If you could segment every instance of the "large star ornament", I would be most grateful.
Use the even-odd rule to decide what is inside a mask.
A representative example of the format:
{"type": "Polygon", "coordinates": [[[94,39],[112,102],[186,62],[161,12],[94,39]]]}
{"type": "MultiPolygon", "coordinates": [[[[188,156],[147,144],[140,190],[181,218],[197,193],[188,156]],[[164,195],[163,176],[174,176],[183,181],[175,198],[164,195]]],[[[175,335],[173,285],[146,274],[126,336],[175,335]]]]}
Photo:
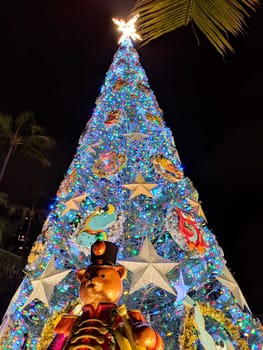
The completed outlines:
{"type": "Polygon", "coordinates": [[[53,293],[54,287],[62,281],[71,271],[71,269],[62,271],[55,269],[55,258],[53,255],[46,267],[44,271],[40,276],[35,279],[31,281],[32,287],[33,285],[33,290],[29,297],[24,305],[25,308],[29,303],[35,299],[37,299],[47,306],[48,306],[53,293]]]}
{"type": "Polygon", "coordinates": [[[151,193],[151,189],[155,188],[158,185],[156,184],[146,183],[141,173],[138,173],[133,184],[122,185],[122,187],[129,189],[131,192],[129,199],[131,199],[138,196],[138,195],[142,194],[148,197],[153,198],[153,194],[151,193]]]}
{"type": "Polygon", "coordinates": [[[127,141],[129,142],[140,141],[140,142],[144,141],[145,138],[149,137],[149,135],[143,133],[137,132],[132,132],[134,133],[123,134],[124,137],[127,137],[127,141]]]}
{"type": "Polygon", "coordinates": [[[83,200],[88,196],[87,193],[84,193],[80,195],[72,198],[66,202],[65,203],[66,207],[62,213],[62,215],[64,215],[71,210],[76,210],[77,212],[80,208],[80,205],[83,200]]]}
{"type": "Polygon", "coordinates": [[[222,275],[218,275],[216,278],[225,286],[229,289],[237,301],[240,306],[244,309],[245,305],[249,312],[251,312],[245,299],[236,281],[231,273],[227,267],[225,265],[222,275]]]}
{"type": "Polygon", "coordinates": [[[197,214],[202,217],[205,221],[206,223],[207,221],[207,220],[203,210],[200,203],[199,202],[189,198],[187,198],[188,203],[191,205],[192,205],[193,208],[197,208],[197,214]]]}
{"type": "Polygon", "coordinates": [[[98,142],[91,144],[88,145],[86,149],[86,152],[96,154],[96,152],[94,148],[98,147],[104,143],[102,142],[104,141],[100,140],[98,142]]]}
{"type": "Polygon", "coordinates": [[[154,284],[162,289],[163,289],[174,295],[175,295],[175,291],[171,287],[166,275],[169,271],[178,265],[179,263],[173,262],[158,255],[151,242],[146,238],[144,242],[140,252],[137,256],[120,261],[118,262],[123,265],[134,274],[133,275],[129,293],[132,293],[149,284],[154,284]]]}

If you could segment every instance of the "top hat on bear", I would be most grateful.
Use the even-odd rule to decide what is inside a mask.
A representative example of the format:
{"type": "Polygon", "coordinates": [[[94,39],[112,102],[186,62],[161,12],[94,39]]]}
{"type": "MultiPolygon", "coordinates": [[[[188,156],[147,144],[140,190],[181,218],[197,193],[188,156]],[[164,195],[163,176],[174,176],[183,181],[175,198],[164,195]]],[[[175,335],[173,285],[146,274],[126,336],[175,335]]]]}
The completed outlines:
{"type": "Polygon", "coordinates": [[[108,265],[113,266],[116,264],[116,260],[118,251],[118,247],[113,243],[109,241],[99,240],[97,240],[91,247],[91,264],[94,265],[108,265]]]}

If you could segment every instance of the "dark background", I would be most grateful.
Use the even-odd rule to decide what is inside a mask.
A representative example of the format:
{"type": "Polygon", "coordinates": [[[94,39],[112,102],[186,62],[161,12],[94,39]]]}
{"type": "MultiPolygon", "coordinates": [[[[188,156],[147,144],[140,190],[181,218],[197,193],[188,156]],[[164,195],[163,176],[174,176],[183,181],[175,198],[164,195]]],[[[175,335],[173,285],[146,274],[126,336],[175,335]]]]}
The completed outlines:
{"type": "MultiPolygon", "coordinates": [[[[263,12],[261,8],[247,20],[246,35],[240,35],[237,39],[229,37],[236,54],[228,53],[222,58],[199,32],[199,46],[190,26],[170,33],[144,47],[137,47],[151,86],[164,113],[166,124],[172,129],[178,151],[185,168],[185,173],[193,182],[199,193],[209,226],[223,249],[229,266],[255,315],[263,314],[262,254],[263,234],[261,222],[262,218],[263,120],[262,104],[263,98],[263,71],[262,67],[263,51],[263,12]]],[[[9,193],[12,200],[24,204],[30,204],[34,192],[44,192],[51,202],[74,155],[80,135],[90,117],[106,73],[117,47],[118,34],[111,20],[113,16],[126,18],[135,1],[129,0],[49,0],[45,1],[25,0],[9,0],[0,2],[0,111],[15,114],[28,110],[35,111],[38,123],[46,127],[48,134],[56,139],[56,148],[48,154],[52,167],[47,169],[34,162],[27,164],[15,157],[9,166],[1,189],[9,193]]]]}

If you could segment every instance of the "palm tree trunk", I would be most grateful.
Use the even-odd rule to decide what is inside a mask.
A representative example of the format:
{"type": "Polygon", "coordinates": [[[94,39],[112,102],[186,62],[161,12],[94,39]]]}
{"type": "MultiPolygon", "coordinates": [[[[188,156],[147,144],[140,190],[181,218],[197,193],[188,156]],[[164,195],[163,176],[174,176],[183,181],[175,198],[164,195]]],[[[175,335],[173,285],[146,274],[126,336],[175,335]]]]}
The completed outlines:
{"type": "Polygon", "coordinates": [[[7,154],[5,158],[3,166],[0,173],[0,183],[1,183],[6,170],[6,168],[7,166],[13,151],[14,145],[11,144],[7,154]]]}

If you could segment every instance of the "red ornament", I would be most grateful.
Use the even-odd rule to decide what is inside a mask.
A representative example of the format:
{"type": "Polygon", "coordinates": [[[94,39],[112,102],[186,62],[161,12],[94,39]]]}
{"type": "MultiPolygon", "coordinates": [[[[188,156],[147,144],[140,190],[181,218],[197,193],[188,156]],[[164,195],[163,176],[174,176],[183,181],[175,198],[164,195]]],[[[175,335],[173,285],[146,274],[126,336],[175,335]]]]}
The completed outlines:
{"type": "Polygon", "coordinates": [[[187,242],[189,249],[192,250],[197,249],[201,254],[205,252],[207,245],[204,241],[202,234],[197,224],[196,220],[191,213],[187,213],[183,211],[177,207],[176,210],[178,214],[179,222],[179,229],[180,231],[183,235],[187,242]]]}
{"type": "Polygon", "coordinates": [[[119,122],[120,116],[121,112],[117,110],[113,110],[109,113],[108,113],[106,121],[104,121],[104,124],[110,126],[115,124],[119,122]]]}
{"type": "Polygon", "coordinates": [[[94,254],[94,255],[99,256],[103,255],[105,253],[106,249],[106,245],[104,241],[98,241],[93,245],[92,250],[94,254]]]}

